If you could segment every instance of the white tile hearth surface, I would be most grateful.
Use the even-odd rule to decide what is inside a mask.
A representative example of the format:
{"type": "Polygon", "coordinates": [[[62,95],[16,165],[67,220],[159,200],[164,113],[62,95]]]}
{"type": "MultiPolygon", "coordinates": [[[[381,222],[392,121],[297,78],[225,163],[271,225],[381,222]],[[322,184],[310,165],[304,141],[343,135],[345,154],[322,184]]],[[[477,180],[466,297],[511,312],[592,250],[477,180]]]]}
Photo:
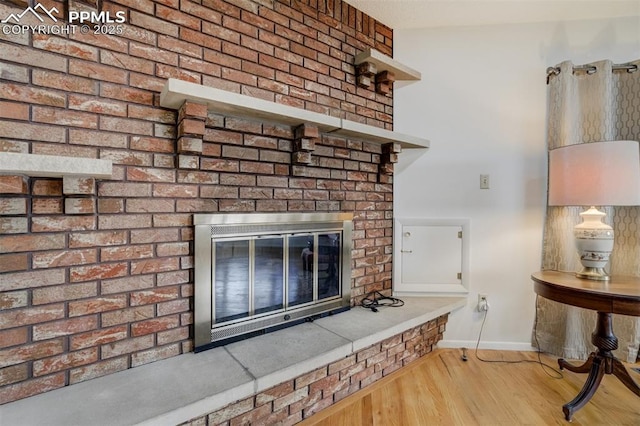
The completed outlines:
{"type": "Polygon", "coordinates": [[[397,308],[383,307],[376,313],[360,307],[264,335],[198,353],[189,353],[84,382],[0,406],[0,425],[137,425],[175,425],[216,410],[229,404],[343,358],[361,349],[466,305],[466,297],[404,297],[405,305],[397,308]]]}

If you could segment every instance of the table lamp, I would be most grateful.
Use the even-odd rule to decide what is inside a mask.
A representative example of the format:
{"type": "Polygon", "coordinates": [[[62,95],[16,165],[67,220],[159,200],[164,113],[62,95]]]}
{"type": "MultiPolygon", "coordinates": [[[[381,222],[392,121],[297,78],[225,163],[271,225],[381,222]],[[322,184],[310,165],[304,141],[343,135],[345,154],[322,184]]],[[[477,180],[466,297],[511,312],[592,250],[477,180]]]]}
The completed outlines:
{"type": "Polygon", "coordinates": [[[614,233],[613,228],[601,221],[606,215],[594,206],[627,206],[640,205],[640,145],[638,141],[621,140],[616,141],[585,143],[566,146],[551,150],[549,154],[549,194],[548,205],[553,206],[592,206],[587,210],[579,214],[584,221],[574,227],[575,242],[583,269],[575,275],[581,278],[607,281],[609,277],[604,268],[609,260],[614,244],[614,233]]]}

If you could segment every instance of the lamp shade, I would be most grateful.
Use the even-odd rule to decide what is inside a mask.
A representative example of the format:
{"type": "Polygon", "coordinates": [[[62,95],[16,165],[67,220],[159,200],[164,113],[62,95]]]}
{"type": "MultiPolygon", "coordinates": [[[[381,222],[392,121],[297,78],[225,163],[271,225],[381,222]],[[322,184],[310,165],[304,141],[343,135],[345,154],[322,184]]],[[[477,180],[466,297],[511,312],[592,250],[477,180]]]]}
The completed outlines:
{"type": "Polygon", "coordinates": [[[561,147],[550,151],[549,156],[549,194],[548,205],[555,206],[625,206],[640,205],[640,145],[638,141],[622,140],[616,141],[585,143],[561,147]]]}

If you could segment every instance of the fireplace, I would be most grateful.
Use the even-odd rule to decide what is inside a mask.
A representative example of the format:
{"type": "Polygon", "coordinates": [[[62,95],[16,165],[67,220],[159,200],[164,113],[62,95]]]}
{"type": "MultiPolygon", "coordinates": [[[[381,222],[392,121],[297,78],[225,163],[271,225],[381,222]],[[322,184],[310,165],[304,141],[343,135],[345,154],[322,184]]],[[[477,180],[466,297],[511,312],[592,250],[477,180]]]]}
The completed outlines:
{"type": "Polygon", "coordinates": [[[197,351],[253,336],[349,309],[351,280],[352,213],[313,213],[243,214],[194,214],[195,234],[195,346],[197,351]]]}

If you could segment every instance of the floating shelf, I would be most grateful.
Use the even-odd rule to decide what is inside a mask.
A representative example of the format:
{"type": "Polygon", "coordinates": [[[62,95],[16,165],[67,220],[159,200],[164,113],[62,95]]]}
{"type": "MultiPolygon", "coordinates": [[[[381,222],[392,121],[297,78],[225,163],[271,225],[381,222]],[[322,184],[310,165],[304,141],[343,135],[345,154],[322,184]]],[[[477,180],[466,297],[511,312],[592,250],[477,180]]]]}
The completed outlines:
{"type": "Polygon", "coordinates": [[[239,117],[252,118],[294,126],[308,124],[317,126],[322,133],[330,133],[374,143],[399,143],[404,148],[429,148],[428,140],[331,116],[231,92],[171,78],[166,83],[160,95],[160,105],[167,108],[179,109],[185,101],[189,101],[208,105],[209,110],[220,114],[239,117]]]}
{"type": "Polygon", "coordinates": [[[421,80],[421,73],[413,69],[374,49],[368,48],[356,56],[354,62],[356,66],[364,62],[370,62],[375,64],[377,68],[377,72],[389,71],[394,73],[396,80],[401,80],[416,81],[421,80]]]}
{"type": "Polygon", "coordinates": [[[112,174],[112,162],[108,160],[59,156],[4,152],[0,152],[0,174],[23,175],[34,177],[52,177],[61,178],[68,176],[103,178],[111,178],[112,174]]]}
{"type": "Polygon", "coordinates": [[[345,137],[361,139],[371,142],[383,144],[391,142],[399,142],[403,148],[429,148],[429,141],[424,139],[376,127],[365,125],[357,122],[346,120],[342,120],[342,127],[333,133],[338,134],[345,137]]]}

